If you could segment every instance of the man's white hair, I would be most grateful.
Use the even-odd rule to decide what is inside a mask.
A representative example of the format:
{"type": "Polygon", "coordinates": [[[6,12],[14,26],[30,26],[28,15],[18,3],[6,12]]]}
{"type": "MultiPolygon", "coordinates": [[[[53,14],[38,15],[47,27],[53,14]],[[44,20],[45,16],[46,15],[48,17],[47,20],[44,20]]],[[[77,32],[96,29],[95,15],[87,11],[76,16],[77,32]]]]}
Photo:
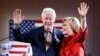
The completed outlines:
{"type": "Polygon", "coordinates": [[[53,16],[55,19],[56,17],[56,13],[54,9],[50,8],[44,8],[41,15],[43,19],[43,16],[44,18],[45,14],[49,14],[53,16]]]}

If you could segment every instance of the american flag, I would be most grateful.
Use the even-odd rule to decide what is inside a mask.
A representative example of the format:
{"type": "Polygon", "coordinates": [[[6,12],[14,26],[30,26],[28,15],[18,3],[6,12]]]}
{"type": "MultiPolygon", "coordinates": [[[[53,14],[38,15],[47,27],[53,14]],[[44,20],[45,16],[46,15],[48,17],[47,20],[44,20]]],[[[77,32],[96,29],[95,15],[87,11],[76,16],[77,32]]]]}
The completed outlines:
{"type": "MultiPolygon", "coordinates": [[[[42,26],[43,25],[41,20],[23,20],[23,21],[20,26],[20,30],[21,34],[23,34],[29,32],[32,28],[42,26]]],[[[28,49],[24,47],[28,45],[27,44],[19,42],[20,43],[16,42],[13,42],[12,47],[12,48],[9,52],[10,55],[15,56],[17,55],[15,54],[22,56],[22,51],[24,53],[25,52],[27,51],[24,51],[28,49]],[[18,50],[20,49],[25,49],[23,50],[18,50]],[[17,43],[19,44],[16,44],[17,43]]],[[[13,28],[13,21],[11,19],[9,22],[9,27],[10,25],[9,30],[9,37],[11,38],[8,38],[12,41],[14,41],[13,28]]],[[[56,20],[55,25],[54,23],[54,27],[55,27],[61,30],[62,22],[62,20],[56,20]]],[[[34,55],[34,54],[33,53],[33,55],[34,55]]]]}
{"type": "MultiPolygon", "coordinates": [[[[21,56],[26,53],[27,53],[27,51],[32,53],[32,50],[30,46],[32,46],[27,43],[19,42],[17,42],[15,41],[13,33],[13,23],[14,25],[13,20],[10,20],[9,23],[9,40],[13,42],[9,44],[13,45],[10,47],[13,47],[9,50],[8,54],[9,52],[9,56],[21,56]],[[28,49],[28,47],[29,47],[29,48],[28,49]],[[30,49],[30,50],[29,51],[29,49],[30,49]]],[[[20,30],[21,34],[27,33],[28,32],[33,28],[35,27],[34,22],[33,20],[23,20],[23,21],[20,25],[20,30]]],[[[29,55],[29,54],[28,53],[28,55],[29,55]]]]}
{"type": "MultiPolygon", "coordinates": [[[[22,34],[29,32],[32,28],[36,27],[34,25],[34,21],[32,20],[23,20],[23,21],[20,26],[20,30],[21,34],[22,34]]],[[[9,36],[10,38],[8,39],[12,40],[16,40],[14,39],[13,30],[13,20],[10,20],[9,23],[9,28],[10,26],[9,31],[9,36]]]]}

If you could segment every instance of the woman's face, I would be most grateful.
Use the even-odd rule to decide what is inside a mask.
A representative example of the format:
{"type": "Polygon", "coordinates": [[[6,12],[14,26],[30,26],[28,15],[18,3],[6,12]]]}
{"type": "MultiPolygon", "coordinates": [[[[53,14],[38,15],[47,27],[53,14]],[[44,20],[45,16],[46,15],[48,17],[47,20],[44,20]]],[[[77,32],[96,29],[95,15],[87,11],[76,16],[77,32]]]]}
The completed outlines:
{"type": "Polygon", "coordinates": [[[62,27],[63,34],[68,35],[74,34],[73,33],[72,28],[71,28],[69,23],[66,21],[64,21],[62,27]]]}

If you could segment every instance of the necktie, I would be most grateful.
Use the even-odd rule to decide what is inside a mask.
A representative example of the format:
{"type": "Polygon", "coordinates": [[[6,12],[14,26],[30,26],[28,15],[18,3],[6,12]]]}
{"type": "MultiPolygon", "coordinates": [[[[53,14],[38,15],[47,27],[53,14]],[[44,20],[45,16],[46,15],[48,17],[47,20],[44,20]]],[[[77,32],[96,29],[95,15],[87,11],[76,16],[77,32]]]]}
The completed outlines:
{"type": "Polygon", "coordinates": [[[45,35],[45,40],[46,50],[46,52],[51,45],[52,43],[52,34],[50,32],[46,32],[45,35]]]}

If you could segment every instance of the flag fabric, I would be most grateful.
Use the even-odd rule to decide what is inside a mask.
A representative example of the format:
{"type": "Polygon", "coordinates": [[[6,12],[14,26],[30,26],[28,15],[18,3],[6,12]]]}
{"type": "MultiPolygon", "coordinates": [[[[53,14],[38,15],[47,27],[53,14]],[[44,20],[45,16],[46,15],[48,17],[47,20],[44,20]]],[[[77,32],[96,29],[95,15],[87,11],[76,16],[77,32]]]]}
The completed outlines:
{"type": "Polygon", "coordinates": [[[32,50],[30,43],[27,43],[15,41],[10,41],[11,47],[11,48],[8,53],[9,53],[9,56],[32,56],[33,55],[32,50]]]}
{"type": "MultiPolygon", "coordinates": [[[[34,25],[34,21],[32,20],[23,20],[23,21],[20,25],[20,30],[21,34],[22,34],[29,32],[32,28],[36,27],[34,25]]],[[[9,36],[10,38],[8,39],[12,40],[16,40],[14,39],[13,30],[13,20],[10,20],[9,23],[9,36]]]]}

